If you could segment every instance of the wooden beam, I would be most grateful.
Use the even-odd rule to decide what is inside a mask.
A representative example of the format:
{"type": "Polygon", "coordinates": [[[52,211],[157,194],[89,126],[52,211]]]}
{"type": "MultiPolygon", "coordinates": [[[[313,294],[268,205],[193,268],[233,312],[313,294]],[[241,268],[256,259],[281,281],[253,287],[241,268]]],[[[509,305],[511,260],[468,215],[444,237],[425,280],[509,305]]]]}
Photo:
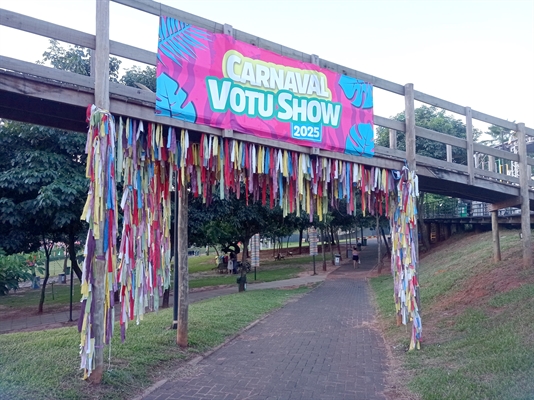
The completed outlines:
{"type": "Polygon", "coordinates": [[[467,164],[468,168],[469,184],[473,185],[474,181],[474,169],[475,171],[474,163],[473,136],[472,115],[472,111],[470,107],[465,107],[466,125],[467,154],[467,164]]]}
{"type": "Polygon", "coordinates": [[[493,211],[497,211],[504,208],[515,207],[520,206],[521,204],[521,198],[522,197],[518,196],[497,203],[489,204],[488,205],[488,211],[493,212],[493,211]]]}
{"type": "Polygon", "coordinates": [[[63,41],[71,44],[89,48],[95,48],[95,36],[87,33],[31,17],[0,8],[0,25],[20,30],[45,37],[63,41]]]}
{"type": "Polygon", "coordinates": [[[414,94],[414,87],[411,83],[405,85],[405,119],[406,129],[405,127],[406,157],[408,168],[412,171],[416,171],[416,142],[415,119],[414,94]]]}
{"type": "Polygon", "coordinates": [[[494,262],[498,262],[501,261],[500,239],[499,232],[498,215],[498,211],[496,210],[491,212],[492,237],[494,262]]]}
{"type": "Polygon", "coordinates": [[[452,146],[449,144],[447,144],[446,147],[446,154],[447,162],[452,163],[452,146]]]}
{"type": "Polygon", "coordinates": [[[529,186],[531,173],[527,161],[526,136],[525,127],[524,123],[517,123],[517,129],[518,151],[520,159],[519,166],[520,191],[521,201],[521,228],[522,234],[523,262],[524,266],[528,268],[532,267],[532,251],[531,236],[530,213],[529,186]]]}
{"type": "MultiPolygon", "coordinates": [[[[100,384],[103,377],[104,359],[105,329],[105,279],[107,274],[105,262],[105,256],[103,246],[104,228],[103,224],[98,224],[99,238],[95,240],[95,252],[93,276],[94,276],[94,283],[92,287],[94,302],[94,318],[93,322],[94,336],[94,368],[88,379],[91,383],[100,384]]],[[[110,102],[109,97],[109,0],[96,0],[96,30],[95,69],[95,106],[108,111],[110,102]]]]}
{"type": "Polygon", "coordinates": [[[454,136],[437,132],[429,129],[423,128],[416,126],[415,128],[416,136],[443,143],[452,145],[456,147],[463,148],[467,148],[467,143],[466,139],[458,138],[454,136]]]}
{"type": "Polygon", "coordinates": [[[393,129],[389,129],[389,145],[390,149],[396,150],[397,148],[397,131],[393,129]]]}
{"type": "Polygon", "coordinates": [[[414,99],[421,102],[456,113],[461,115],[465,115],[465,108],[462,106],[427,94],[414,90],[414,99]]]}
{"type": "Polygon", "coordinates": [[[76,121],[60,118],[52,118],[43,114],[29,112],[29,111],[17,109],[2,107],[0,104],[0,118],[38,125],[50,127],[69,131],[86,133],[87,129],[87,125],[84,120],[76,121]]]}
{"type": "Polygon", "coordinates": [[[447,170],[456,171],[464,173],[467,173],[467,166],[461,164],[453,163],[425,156],[417,155],[416,156],[417,165],[425,165],[433,167],[437,167],[442,168],[447,170]]]}
{"type": "Polygon", "coordinates": [[[179,273],[178,296],[178,316],[177,343],[182,349],[188,346],[188,269],[188,193],[187,188],[183,187],[178,192],[177,201],[179,201],[178,228],[178,245],[177,252],[179,273]]]}
{"type": "Polygon", "coordinates": [[[474,152],[486,154],[495,157],[499,158],[513,161],[518,162],[520,157],[516,154],[509,151],[494,148],[477,143],[473,143],[473,148],[474,152]]]}

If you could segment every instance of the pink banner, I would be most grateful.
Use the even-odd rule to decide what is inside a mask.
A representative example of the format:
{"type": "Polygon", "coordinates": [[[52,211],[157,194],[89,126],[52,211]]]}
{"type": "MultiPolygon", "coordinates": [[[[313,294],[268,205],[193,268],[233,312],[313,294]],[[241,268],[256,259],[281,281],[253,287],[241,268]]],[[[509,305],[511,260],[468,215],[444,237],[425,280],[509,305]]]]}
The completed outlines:
{"type": "Polygon", "coordinates": [[[236,40],[226,34],[215,34],[171,18],[161,17],[160,21],[157,70],[157,89],[156,114],[175,118],[199,124],[226,129],[270,139],[356,155],[374,156],[372,85],[363,81],[335,73],[312,64],[290,59],[236,40]]]}

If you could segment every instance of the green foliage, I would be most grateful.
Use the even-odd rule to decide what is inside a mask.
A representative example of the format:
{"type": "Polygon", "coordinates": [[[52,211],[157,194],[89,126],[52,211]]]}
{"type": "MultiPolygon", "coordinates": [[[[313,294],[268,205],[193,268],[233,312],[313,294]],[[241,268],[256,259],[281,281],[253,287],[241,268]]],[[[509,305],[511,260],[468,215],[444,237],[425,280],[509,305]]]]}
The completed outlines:
{"type": "Polygon", "coordinates": [[[120,82],[128,86],[146,88],[153,92],[156,92],[156,69],[153,67],[147,66],[144,70],[137,66],[135,66],[125,71],[125,74],[120,78],[120,82]]]}
{"type": "MultiPolygon", "coordinates": [[[[79,335],[76,328],[72,327],[26,333],[0,334],[0,397],[12,399],[33,399],[37,398],[64,399],[131,399],[163,376],[172,380],[178,367],[184,366],[187,373],[191,367],[184,364],[183,359],[189,359],[222,343],[226,339],[266,313],[278,308],[294,296],[306,293],[308,288],[291,290],[258,290],[220,297],[192,304],[189,309],[189,348],[183,352],[176,344],[176,330],[169,329],[172,319],[172,309],[166,309],[147,314],[139,325],[129,324],[126,343],[120,344],[120,335],[115,334],[112,340],[110,369],[105,371],[102,386],[92,386],[81,380],[82,373],[79,369],[79,335]]],[[[116,334],[120,330],[117,323],[115,327],[116,334]]]]}
{"type": "MultiPolygon", "coordinates": [[[[36,62],[39,64],[44,64],[48,62],[55,68],[87,76],[90,76],[90,50],[86,48],[78,46],[70,46],[66,49],[61,46],[57,40],[50,39],[50,45],[47,50],[43,53],[43,60],[36,62]]],[[[118,75],[121,61],[115,57],[110,57],[109,66],[110,81],[118,82],[118,75]]]]}
{"type": "Polygon", "coordinates": [[[35,263],[33,255],[27,255],[19,254],[7,255],[2,251],[0,249],[0,296],[4,296],[8,294],[10,290],[16,291],[19,287],[19,283],[30,280],[35,276],[36,271],[41,269],[35,263]]]}
{"type": "Polygon", "coordinates": [[[0,128],[0,227],[0,244],[8,253],[33,251],[40,247],[44,234],[66,232],[70,225],[75,226],[78,233],[83,229],[79,220],[87,192],[88,182],[85,176],[85,135],[78,133],[9,121],[4,121],[0,128]]]}

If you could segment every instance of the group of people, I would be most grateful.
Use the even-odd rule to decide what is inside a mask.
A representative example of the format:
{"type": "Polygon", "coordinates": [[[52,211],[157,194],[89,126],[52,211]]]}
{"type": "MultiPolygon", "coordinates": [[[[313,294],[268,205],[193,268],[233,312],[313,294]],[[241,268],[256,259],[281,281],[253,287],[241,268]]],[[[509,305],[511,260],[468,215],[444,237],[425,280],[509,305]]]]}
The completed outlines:
{"type": "Polygon", "coordinates": [[[237,271],[237,255],[232,251],[231,251],[229,256],[225,256],[223,257],[227,258],[228,266],[228,274],[232,274],[237,271]]]}

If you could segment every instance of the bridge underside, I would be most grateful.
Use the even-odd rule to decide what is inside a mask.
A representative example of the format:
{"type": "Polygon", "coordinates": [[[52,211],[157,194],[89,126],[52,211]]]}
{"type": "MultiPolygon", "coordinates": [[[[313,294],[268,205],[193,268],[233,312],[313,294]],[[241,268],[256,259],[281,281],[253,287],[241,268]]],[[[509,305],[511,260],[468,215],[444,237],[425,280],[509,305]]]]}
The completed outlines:
{"type": "MultiPolygon", "coordinates": [[[[94,100],[91,78],[83,77],[84,86],[70,84],[51,79],[46,79],[0,70],[0,118],[35,124],[84,133],[87,131],[86,116],[86,109],[94,100]]],[[[494,204],[519,196],[519,187],[483,177],[475,177],[474,185],[469,185],[467,174],[456,171],[418,163],[417,168],[420,191],[494,204]]],[[[123,87],[120,94],[111,93],[110,110],[113,114],[182,127],[194,131],[198,126],[164,117],[155,117],[155,94],[139,89],[123,87]]],[[[393,157],[377,154],[371,159],[353,156],[352,161],[387,168],[400,169],[405,161],[393,157]]],[[[205,133],[220,134],[220,130],[204,127],[200,127],[205,133]]],[[[258,139],[261,144],[277,147],[277,143],[258,139]]],[[[530,207],[534,209],[534,193],[530,192],[530,207]]],[[[343,155],[342,159],[347,159],[347,155],[343,155]]],[[[241,136],[237,133],[234,137],[241,136]]]]}

